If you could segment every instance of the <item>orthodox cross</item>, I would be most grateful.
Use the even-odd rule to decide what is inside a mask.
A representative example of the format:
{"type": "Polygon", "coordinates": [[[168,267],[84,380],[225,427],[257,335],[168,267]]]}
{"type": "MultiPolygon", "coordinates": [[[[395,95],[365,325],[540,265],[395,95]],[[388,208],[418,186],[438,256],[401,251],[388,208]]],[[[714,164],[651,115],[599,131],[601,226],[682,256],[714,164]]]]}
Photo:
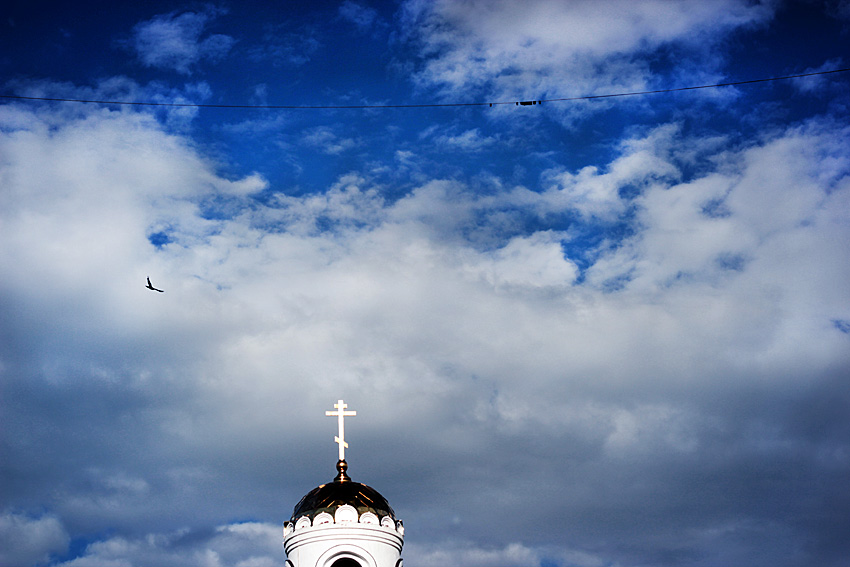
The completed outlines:
{"type": "Polygon", "coordinates": [[[344,416],[355,416],[357,411],[344,411],[347,406],[341,398],[334,406],[337,411],[326,411],[326,416],[337,416],[339,432],[338,436],[335,436],[335,442],[339,444],[339,461],[345,461],[345,450],[348,446],[344,438],[344,416]]]}

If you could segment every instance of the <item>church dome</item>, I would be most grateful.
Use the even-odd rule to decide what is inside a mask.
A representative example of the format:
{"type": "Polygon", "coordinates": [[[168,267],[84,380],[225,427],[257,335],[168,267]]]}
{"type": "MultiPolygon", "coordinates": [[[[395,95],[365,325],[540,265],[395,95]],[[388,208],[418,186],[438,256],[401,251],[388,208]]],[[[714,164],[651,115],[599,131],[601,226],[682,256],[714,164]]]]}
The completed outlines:
{"type": "Polygon", "coordinates": [[[385,498],[374,489],[364,484],[351,481],[344,472],[347,467],[345,461],[340,461],[337,466],[340,473],[333,482],[321,485],[306,494],[295,507],[291,519],[292,523],[304,516],[308,516],[311,520],[320,513],[326,512],[332,515],[340,506],[349,505],[355,508],[359,515],[368,512],[375,514],[378,518],[388,516],[395,520],[395,513],[385,498]]]}

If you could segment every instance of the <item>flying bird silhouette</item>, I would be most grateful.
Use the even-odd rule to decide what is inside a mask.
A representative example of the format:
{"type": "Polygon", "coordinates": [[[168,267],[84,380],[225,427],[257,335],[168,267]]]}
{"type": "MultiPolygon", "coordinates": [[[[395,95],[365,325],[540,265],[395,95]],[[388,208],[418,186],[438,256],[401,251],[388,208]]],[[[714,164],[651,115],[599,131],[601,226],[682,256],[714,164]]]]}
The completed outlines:
{"type": "Polygon", "coordinates": [[[149,276],[147,279],[147,283],[146,288],[160,293],[164,292],[164,290],[158,289],[152,286],[149,276]]]}

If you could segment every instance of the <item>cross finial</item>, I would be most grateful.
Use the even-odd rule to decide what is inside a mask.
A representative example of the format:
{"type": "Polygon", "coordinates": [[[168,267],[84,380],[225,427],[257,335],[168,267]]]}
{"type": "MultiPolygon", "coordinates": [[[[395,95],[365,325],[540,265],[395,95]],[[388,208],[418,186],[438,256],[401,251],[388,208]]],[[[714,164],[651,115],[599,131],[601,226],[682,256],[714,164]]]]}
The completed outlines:
{"type": "Polygon", "coordinates": [[[334,406],[337,411],[326,411],[326,416],[338,416],[338,426],[339,432],[338,436],[335,436],[335,441],[339,446],[339,461],[345,461],[345,450],[348,446],[344,438],[344,416],[355,416],[357,411],[344,411],[347,406],[341,398],[334,406]]]}

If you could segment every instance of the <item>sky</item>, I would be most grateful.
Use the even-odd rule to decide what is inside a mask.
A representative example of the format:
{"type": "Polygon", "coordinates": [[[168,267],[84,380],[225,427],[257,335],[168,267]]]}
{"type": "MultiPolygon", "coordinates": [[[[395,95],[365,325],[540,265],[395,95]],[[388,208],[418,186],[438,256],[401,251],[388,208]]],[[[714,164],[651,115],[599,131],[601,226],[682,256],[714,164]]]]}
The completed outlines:
{"type": "Polygon", "coordinates": [[[850,529],[850,72],[621,98],[561,99],[717,84],[849,68],[850,2],[726,0],[442,0],[269,2],[34,2],[6,2],[0,10],[0,340],[0,567],[266,567],[283,565],[282,527],[302,495],[336,475],[336,420],[325,415],[341,397],[357,415],[346,420],[348,474],[382,492],[406,525],[405,562],[412,567],[847,566],[850,529]],[[155,106],[34,100],[46,98],[234,107],[155,106]],[[268,105],[366,108],[255,108],[268,105]]]}

